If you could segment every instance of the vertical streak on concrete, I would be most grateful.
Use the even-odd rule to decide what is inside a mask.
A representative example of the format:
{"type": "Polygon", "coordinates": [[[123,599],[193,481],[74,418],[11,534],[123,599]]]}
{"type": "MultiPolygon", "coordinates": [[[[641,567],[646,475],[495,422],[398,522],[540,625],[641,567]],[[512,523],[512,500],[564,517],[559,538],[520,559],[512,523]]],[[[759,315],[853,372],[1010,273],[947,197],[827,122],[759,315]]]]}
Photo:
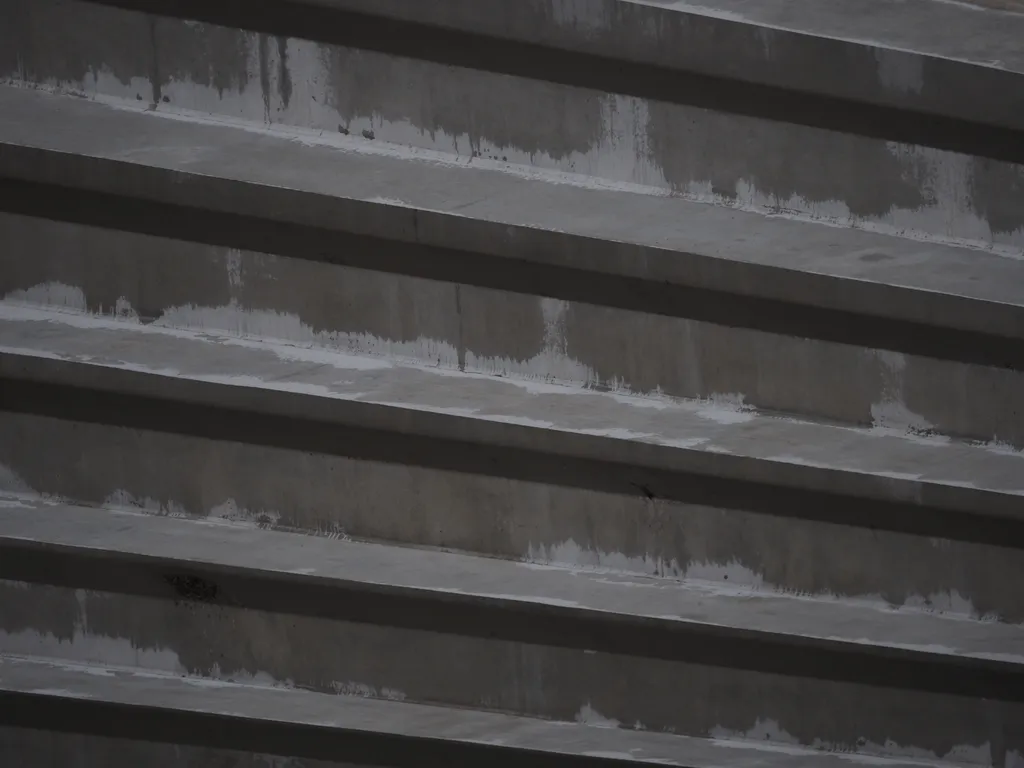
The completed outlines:
{"type": "Polygon", "coordinates": [[[288,66],[288,52],[287,47],[288,43],[287,38],[281,36],[276,37],[278,52],[278,91],[282,101],[282,109],[286,110],[289,106],[292,94],[292,84],[290,72],[288,66]]]}
{"type": "Polygon", "coordinates": [[[462,310],[461,295],[461,284],[456,284],[454,288],[456,311],[458,325],[457,346],[458,368],[461,371],[465,371],[466,361],[466,346],[464,336],[464,315],[462,310]]]}
{"type": "Polygon", "coordinates": [[[258,36],[258,49],[259,73],[261,90],[264,106],[264,118],[268,125],[271,121],[270,90],[270,76],[268,56],[269,56],[269,36],[261,32],[258,36]]]}
{"type": "Polygon", "coordinates": [[[162,97],[162,90],[160,69],[159,62],[159,52],[157,34],[157,21],[156,17],[151,15],[147,17],[147,24],[150,37],[150,71],[149,75],[151,83],[152,93],[152,105],[155,107],[160,104],[162,97]]]}

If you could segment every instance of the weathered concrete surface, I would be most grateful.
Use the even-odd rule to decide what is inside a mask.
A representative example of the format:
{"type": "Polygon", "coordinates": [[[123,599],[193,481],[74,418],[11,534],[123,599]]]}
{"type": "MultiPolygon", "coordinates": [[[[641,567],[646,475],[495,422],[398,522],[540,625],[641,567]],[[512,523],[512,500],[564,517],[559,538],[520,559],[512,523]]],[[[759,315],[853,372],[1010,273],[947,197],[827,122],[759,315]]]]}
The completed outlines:
{"type": "Polygon", "coordinates": [[[987,252],[753,214],[625,189],[596,186],[565,176],[523,175],[510,166],[450,164],[443,156],[411,154],[360,139],[258,130],[240,123],[228,125],[59,97],[13,88],[0,88],[0,166],[7,177],[71,186],[88,191],[135,195],[145,200],[178,204],[451,248],[457,238],[466,251],[848,310],[1016,336],[1024,335],[1023,260],[987,252]],[[896,300],[879,301],[880,287],[915,289],[880,293],[896,300]],[[789,272],[757,270],[753,266],[785,268],[789,272]],[[45,165],[31,149],[45,150],[45,165]],[[202,183],[205,176],[224,184],[202,183]]]}
{"type": "MultiPolygon", "coordinates": [[[[788,305],[756,314],[747,306],[747,327],[783,326],[796,335],[823,333],[855,338],[861,323],[805,320],[794,331],[789,318],[797,308],[825,308],[928,324],[902,334],[902,346],[927,343],[930,355],[947,359],[950,334],[930,335],[931,326],[989,333],[955,346],[956,354],[970,356],[982,348],[988,362],[1020,349],[998,349],[998,333],[1019,339],[1023,322],[1019,289],[1024,262],[982,253],[742,213],[683,201],[520,178],[512,174],[409,161],[409,157],[380,156],[369,142],[304,146],[231,128],[184,124],[11,89],[5,93],[8,144],[0,155],[5,175],[92,192],[117,193],[219,213],[231,213],[319,228],[320,235],[300,255],[323,260],[332,233],[383,236],[380,268],[464,281],[468,270],[479,284],[518,282],[518,290],[534,292],[536,283],[522,284],[526,270],[564,267],[585,272],[569,282],[561,273],[542,273],[572,298],[595,294],[595,301],[649,310],[651,298],[661,298],[660,313],[687,312],[667,305],[671,297],[644,293],[659,285],[720,290],[739,300],[746,296],[784,301],[788,305]],[[410,243],[509,259],[479,261],[463,257],[455,268],[441,252],[391,252],[410,243]],[[600,282],[610,274],[645,281],[623,299],[622,282],[600,282]],[[63,151],[42,158],[28,147],[63,151]],[[25,126],[46,126],[45,139],[25,126]],[[90,132],[68,129],[89,124],[90,132]]],[[[225,231],[203,219],[193,238],[245,238],[246,228],[233,224],[225,231]]],[[[337,257],[376,269],[379,262],[360,243],[337,257]]],[[[160,213],[115,221],[118,227],[159,226],[160,213]]],[[[298,248],[315,233],[276,239],[273,248],[298,248]]],[[[885,346],[887,337],[878,331],[871,346],[885,346]]],[[[265,247],[266,235],[243,247],[265,247]]],[[[116,218],[116,205],[102,210],[116,218]]],[[[192,216],[176,224],[187,229],[192,216]]]]}
{"type": "Polygon", "coordinates": [[[698,737],[755,739],[767,745],[790,745],[892,757],[942,759],[976,765],[1013,766],[1013,754],[1024,754],[1024,704],[901,688],[766,673],[735,668],[465,636],[444,631],[428,631],[115,594],[0,582],[0,649],[1,653],[51,658],[56,662],[124,666],[215,681],[256,682],[319,692],[505,712],[568,722],[578,721],[698,737]],[[818,702],[810,712],[805,702],[818,702]]]}
{"type": "MultiPolygon", "coordinates": [[[[263,124],[293,126],[337,136],[343,134],[450,154],[459,158],[591,177],[606,184],[639,185],[653,192],[733,207],[935,239],[1019,250],[1024,246],[1024,169],[1016,164],[758,118],[744,116],[387,55],[166,19],[147,20],[146,16],[85,4],[62,4],[58,13],[45,2],[16,0],[26,6],[9,19],[11,57],[0,78],[141,103],[159,112],[186,109],[263,124]],[[137,42],[127,48],[117,43],[126,36],[137,42]]],[[[801,72],[823,72],[800,61],[801,72]]],[[[615,0],[614,5],[646,7],[615,0]]]]}
{"type": "Polygon", "coordinates": [[[0,370],[6,378],[162,398],[185,405],[202,403],[377,429],[408,435],[428,435],[440,421],[416,420],[412,414],[447,414],[452,437],[477,441],[485,435],[508,445],[569,457],[576,455],[745,480],[767,480],[780,486],[823,490],[883,501],[903,501],[922,506],[1020,519],[1019,497],[1024,497],[1024,454],[995,447],[781,418],[712,403],[666,399],[658,400],[477,375],[368,356],[356,356],[233,337],[220,337],[157,326],[0,304],[0,370]],[[375,408],[342,408],[346,402],[382,406],[375,408]],[[189,382],[222,385],[199,388],[189,382]],[[497,424],[533,429],[504,429],[497,424]],[[572,434],[589,439],[568,440],[572,434]]]}
{"type": "MultiPolygon", "coordinates": [[[[811,599],[805,596],[760,593],[740,586],[731,589],[700,580],[682,581],[615,575],[606,571],[551,567],[423,549],[295,535],[234,524],[166,517],[119,509],[82,507],[26,496],[3,496],[0,540],[3,546],[95,555],[119,561],[152,561],[151,571],[165,572],[169,559],[190,573],[230,572],[259,579],[278,576],[289,579],[282,588],[301,593],[305,582],[295,582],[295,575],[351,592],[355,588],[376,596],[379,586],[430,602],[458,596],[459,601],[525,607],[542,604],[552,613],[634,624],[637,655],[645,655],[643,633],[657,625],[707,625],[730,630],[817,639],[820,647],[853,643],[869,652],[902,649],[945,659],[990,659],[1024,666],[1024,626],[967,620],[913,611],[891,612],[856,601],[811,599]]],[[[215,601],[253,608],[239,593],[215,601]]],[[[10,583],[7,594],[13,598],[17,587],[10,583]]],[[[436,627],[458,633],[459,627],[436,627]]]]}
{"type": "MultiPolygon", "coordinates": [[[[1018,588],[1024,563],[1017,550],[924,538],[787,517],[737,511],[659,498],[559,486],[556,471],[548,482],[496,477],[331,455],[320,451],[294,450],[5,413],[0,431],[0,461],[6,467],[5,488],[56,495],[93,504],[123,504],[154,512],[246,520],[269,526],[459,549],[533,561],[602,566],[633,573],[704,578],[737,584],[817,594],[857,596],[895,604],[1024,622],[1024,595],[1018,588]]],[[[965,475],[972,456],[983,473],[1006,470],[1010,481],[1020,478],[1017,455],[890,434],[813,426],[784,440],[786,453],[824,462],[821,435],[835,435],[836,460],[862,462],[861,470],[922,472],[927,465],[954,483],[981,482],[981,476],[965,475]],[[886,463],[899,456],[920,458],[912,469],[886,463]],[[851,450],[857,440],[864,450],[851,450]]],[[[230,369],[237,376],[239,359],[259,360],[261,368],[248,370],[284,384],[303,371],[335,372],[340,382],[357,373],[322,365],[332,357],[316,351],[309,362],[287,362],[275,354],[304,355],[302,348],[262,345],[268,354],[230,344],[175,338],[172,344],[212,350],[206,372],[230,369]]],[[[671,403],[586,394],[554,386],[535,396],[512,381],[493,383],[527,404],[550,404],[546,419],[563,410],[601,418],[594,404],[605,402],[620,416],[639,413],[648,428],[671,412],[671,403]]],[[[759,426],[788,429],[794,425],[746,412],[709,405],[694,411],[702,433],[717,433],[715,444],[735,451],[744,432],[756,443],[759,426]]],[[[161,330],[113,323],[78,353],[138,364],[126,342],[136,339],[167,365],[173,360],[160,340],[161,330]]],[[[65,342],[77,332],[58,323],[40,323],[37,353],[75,354],[65,342]]],[[[432,381],[468,407],[450,374],[419,370],[413,391],[432,381]]],[[[908,480],[876,478],[891,490],[914,483],[908,480]]],[[[97,322],[65,314],[64,322],[97,322]]],[[[362,358],[369,363],[388,365],[380,358],[362,358]]]]}
{"type": "Polygon", "coordinates": [[[0,213],[0,241],[3,245],[0,296],[9,301],[140,319],[160,325],[266,338],[351,353],[392,356],[453,369],[619,391],[712,400],[850,424],[949,435],[1024,447],[1024,376],[1019,372],[782,335],[648,313],[410,277],[0,213]]]}
{"type": "MultiPolygon", "coordinates": [[[[552,753],[684,765],[732,765],[734,760],[772,766],[826,765],[877,759],[850,755],[830,755],[790,748],[778,750],[754,741],[696,740],[673,735],[534,720],[494,714],[344,696],[339,697],[301,691],[220,683],[148,673],[140,670],[96,668],[42,660],[1,657],[0,689],[17,692],[37,691],[42,695],[78,702],[85,712],[89,701],[115,702],[124,708],[123,736],[145,737],[145,732],[132,734],[131,706],[141,704],[191,713],[198,726],[182,733],[183,743],[201,744],[211,738],[206,718],[217,712],[245,718],[251,725],[250,749],[291,732],[300,724],[326,725],[329,729],[292,742],[295,751],[321,757],[325,746],[333,741],[334,755],[344,755],[343,743],[350,732],[400,735],[444,740],[449,750],[470,744],[501,745],[492,760],[501,760],[506,750],[533,749],[531,764],[537,765],[552,753]]],[[[958,753],[957,758],[981,757],[978,763],[1016,768],[1020,763],[1020,754],[1003,748],[996,755],[983,747],[958,753]]],[[[413,745],[423,754],[430,744],[413,745]]],[[[31,713],[18,713],[25,720],[31,713]]]]}
{"type": "Polygon", "coordinates": [[[1017,586],[1024,577],[1024,564],[1018,550],[912,536],[656,499],[637,498],[552,485],[209,440],[4,413],[0,435],[4,490],[37,491],[90,504],[121,505],[153,513],[226,519],[332,537],[349,536],[476,552],[539,563],[603,568],[625,573],[711,580],[725,586],[862,599],[870,603],[1024,623],[1024,596],[1017,586]]]}

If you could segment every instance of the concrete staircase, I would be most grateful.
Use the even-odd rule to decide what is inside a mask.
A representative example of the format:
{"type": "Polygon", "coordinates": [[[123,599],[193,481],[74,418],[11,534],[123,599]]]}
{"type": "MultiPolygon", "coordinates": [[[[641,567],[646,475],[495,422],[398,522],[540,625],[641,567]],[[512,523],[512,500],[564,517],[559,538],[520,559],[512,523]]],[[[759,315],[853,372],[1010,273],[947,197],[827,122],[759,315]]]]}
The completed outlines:
{"type": "Polygon", "coordinates": [[[0,765],[60,767],[618,766],[637,761],[700,768],[890,766],[1024,766],[1024,47],[1024,15],[937,0],[705,0],[703,5],[635,0],[201,0],[7,0],[0,5],[0,650],[0,765]]]}

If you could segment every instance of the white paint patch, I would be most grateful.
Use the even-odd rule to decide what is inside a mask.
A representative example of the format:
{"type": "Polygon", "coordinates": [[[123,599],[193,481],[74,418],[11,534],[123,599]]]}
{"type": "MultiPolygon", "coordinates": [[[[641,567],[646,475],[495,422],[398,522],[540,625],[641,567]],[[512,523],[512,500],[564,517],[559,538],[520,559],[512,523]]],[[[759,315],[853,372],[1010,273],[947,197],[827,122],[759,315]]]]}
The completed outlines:
{"type": "MultiPolygon", "coordinates": [[[[809,594],[796,592],[764,579],[763,575],[734,560],[727,562],[691,562],[683,566],[675,559],[629,556],[622,553],[583,548],[571,538],[558,544],[530,544],[522,567],[545,570],[551,569],[590,574],[603,574],[613,577],[642,577],[646,580],[635,585],[662,588],[668,585],[705,594],[710,599],[716,597],[775,597],[780,599],[819,602],[836,602],[853,607],[867,608],[889,614],[898,612],[934,616],[953,621],[987,622],[1000,620],[997,615],[979,611],[972,602],[957,591],[924,595],[908,595],[902,604],[895,606],[880,594],[864,594],[854,597],[827,592],[809,594]]],[[[664,615],[658,618],[678,620],[680,616],[664,615]]]]}
{"type": "Polygon", "coordinates": [[[173,501],[163,502],[151,497],[138,497],[126,490],[118,489],[113,491],[104,499],[102,506],[112,509],[138,512],[142,511],[146,513],[178,518],[192,517],[184,507],[173,501]]]}
{"type": "Polygon", "coordinates": [[[693,562],[683,566],[676,559],[668,560],[646,556],[629,556],[619,552],[585,549],[570,538],[558,544],[529,544],[526,560],[535,565],[580,569],[600,573],[666,577],[691,581],[700,581],[728,583],[728,589],[734,592],[739,589],[764,586],[764,582],[761,576],[735,561],[727,563],[693,562]]]}
{"type": "Polygon", "coordinates": [[[588,703],[583,705],[575,717],[575,722],[591,726],[605,728],[617,728],[621,727],[621,722],[617,720],[603,716],[595,710],[588,703]]]}
{"type": "MultiPolygon", "coordinates": [[[[593,370],[573,359],[567,353],[568,345],[565,326],[565,316],[570,306],[569,302],[547,298],[538,298],[545,328],[542,350],[531,358],[524,360],[495,356],[482,356],[467,350],[465,364],[466,371],[491,375],[512,376],[527,379],[538,379],[579,386],[600,385],[600,380],[593,370]]],[[[542,393],[543,389],[532,389],[537,393],[542,393]]]]}
{"type": "Polygon", "coordinates": [[[29,485],[14,469],[0,461],[0,492],[15,497],[21,496],[28,497],[36,497],[41,498],[40,494],[32,488],[29,485]]]}
{"type": "MultiPolygon", "coordinates": [[[[713,746],[726,749],[754,750],[806,758],[822,757],[822,751],[798,746],[761,741],[713,738],[706,741],[713,746]]],[[[927,761],[902,758],[897,761],[891,758],[882,757],[851,752],[835,751],[830,751],[826,753],[829,757],[861,765],[886,766],[894,766],[916,765],[929,768],[935,768],[935,761],[927,761]]]]}
{"type": "Polygon", "coordinates": [[[756,417],[756,412],[750,407],[744,404],[745,395],[736,393],[717,393],[712,395],[696,413],[700,418],[709,420],[722,425],[732,425],[744,423],[751,421],[756,417]]]}
{"type": "Polygon", "coordinates": [[[2,300],[16,303],[35,304],[83,312],[88,312],[88,307],[84,293],[80,288],[59,282],[49,282],[33,286],[29,289],[9,291],[2,300]]]}
{"type": "MultiPolygon", "coordinates": [[[[864,755],[872,755],[883,758],[908,758],[921,761],[952,760],[958,762],[988,766],[992,764],[991,748],[988,743],[979,746],[969,745],[956,746],[943,756],[918,747],[902,745],[890,740],[880,744],[864,739],[858,741],[855,752],[864,755]]],[[[824,750],[838,755],[853,749],[853,744],[835,743],[816,739],[810,744],[802,745],[798,739],[783,729],[776,720],[760,717],[748,731],[741,731],[718,727],[712,729],[711,736],[723,746],[732,740],[746,740],[762,742],[772,742],[781,746],[790,745],[799,749],[809,747],[816,750],[824,750]]]]}
{"type": "Polygon", "coordinates": [[[457,366],[457,349],[426,338],[410,342],[393,342],[367,334],[340,332],[315,331],[294,314],[265,310],[249,310],[232,303],[221,307],[201,307],[186,305],[168,309],[153,323],[154,327],[225,333],[231,335],[217,340],[250,348],[270,348],[264,344],[254,347],[251,342],[273,341],[278,343],[276,350],[280,358],[298,362],[319,363],[355,370],[377,370],[393,367],[393,360],[436,360],[442,364],[457,366]],[[342,359],[347,364],[337,365],[342,359]],[[232,336],[242,341],[236,343],[232,336]]]}
{"type": "MultiPolygon", "coordinates": [[[[165,648],[138,648],[129,639],[109,637],[90,633],[88,629],[88,617],[84,614],[85,592],[76,591],[81,614],[76,619],[72,637],[68,639],[59,638],[49,633],[27,630],[11,633],[0,631],[0,652],[8,657],[17,656],[48,660],[60,668],[96,675],[109,675],[120,669],[148,676],[170,674],[178,678],[186,678],[190,685],[215,688],[239,686],[257,686],[267,688],[294,688],[294,681],[290,679],[277,679],[264,672],[252,674],[241,671],[226,673],[216,663],[212,666],[208,676],[198,677],[189,672],[175,652],[165,648]]],[[[400,702],[406,698],[403,692],[386,687],[378,688],[358,682],[335,682],[330,684],[337,694],[389,699],[400,702]]]]}
{"type": "Polygon", "coordinates": [[[333,683],[332,688],[337,695],[358,697],[362,698],[385,699],[393,701],[404,701],[407,697],[405,693],[399,690],[385,687],[380,688],[357,682],[347,682],[345,683],[333,683]]]}
{"type": "Polygon", "coordinates": [[[0,653],[56,659],[84,664],[90,664],[125,666],[151,669],[173,674],[186,674],[186,670],[175,652],[164,649],[143,649],[134,647],[131,642],[125,639],[106,637],[90,634],[79,620],[70,639],[59,638],[52,634],[28,630],[11,633],[0,631],[0,653]]]}

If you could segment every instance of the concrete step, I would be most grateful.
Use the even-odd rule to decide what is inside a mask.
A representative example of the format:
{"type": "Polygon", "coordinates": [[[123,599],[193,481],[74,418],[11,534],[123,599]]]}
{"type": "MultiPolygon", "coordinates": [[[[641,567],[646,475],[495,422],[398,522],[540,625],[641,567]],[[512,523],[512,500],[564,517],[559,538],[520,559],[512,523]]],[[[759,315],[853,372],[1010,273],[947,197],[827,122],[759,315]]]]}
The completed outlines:
{"type": "MultiPolygon", "coordinates": [[[[702,661],[716,665],[1015,700],[1024,696],[1018,676],[1024,674],[1024,626],[974,621],[917,612],[881,611],[861,603],[724,588],[709,582],[618,576],[606,571],[559,568],[440,551],[281,533],[236,524],[147,515],[131,509],[83,507],[30,496],[9,495],[2,497],[4,515],[0,522],[0,576],[6,580],[301,615],[447,633],[673,660],[702,661]]],[[[40,611],[32,628],[42,636],[55,635],[46,618],[40,611]]],[[[244,673],[258,678],[265,669],[246,669],[244,673]]],[[[165,640],[161,648],[178,651],[165,640]]]]}
{"type": "Polygon", "coordinates": [[[635,573],[696,576],[805,592],[865,597],[1017,622],[1024,616],[1024,599],[1014,587],[1021,572],[1021,454],[985,446],[793,420],[692,401],[641,398],[457,372],[447,369],[27,307],[1,305],[0,364],[3,392],[2,456],[8,489],[49,494],[91,504],[132,504],[155,511],[242,519],[276,527],[388,540],[546,562],[608,566],[635,573]]]}
{"type": "Polygon", "coordinates": [[[766,409],[844,422],[929,432],[1024,446],[1024,273],[1024,260],[652,196],[487,168],[468,167],[381,149],[375,142],[315,138],[290,132],[253,132],[240,125],[211,124],[6,88],[0,94],[0,172],[6,192],[0,228],[10,263],[0,274],[0,292],[14,299],[132,314],[169,324],[254,334],[354,351],[402,355],[456,368],[675,396],[731,400],[766,409]]]}
{"type": "MultiPolygon", "coordinates": [[[[0,744],[17,756],[19,749],[36,761],[42,753],[59,758],[74,749],[75,760],[83,766],[207,766],[216,758],[246,768],[282,758],[295,758],[271,763],[288,768],[373,765],[403,767],[423,764],[569,767],[626,765],[642,762],[703,768],[759,765],[774,768],[830,768],[861,762],[856,756],[826,754],[793,748],[777,749],[751,741],[705,740],[575,724],[553,723],[504,715],[249,685],[236,685],[127,670],[82,666],[8,656],[0,658],[0,715],[7,727],[0,731],[0,744]]],[[[893,768],[928,765],[928,761],[870,759],[870,763],[893,768]]]]}
{"type": "Polygon", "coordinates": [[[382,546],[8,498],[0,525],[0,577],[5,618],[0,650],[9,655],[49,658],[53,663],[130,667],[147,672],[199,677],[215,684],[247,682],[392,700],[481,709],[701,737],[733,737],[872,755],[1003,765],[1024,747],[1024,630],[1020,627],[880,611],[854,604],[724,593],[706,586],[536,567],[460,555],[382,546]],[[801,704],[809,699],[820,702],[812,714],[801,704]]]}
{"type": "Polygon", "coordinates": [[[267,3],[260,13],[236,2],[14,0],[5,4],[6,56],[0,75],[14,82],[140,102],[158,111],[184,109],[248,120],[358,136],[480,160],[582,175],[728,206],[1019,252],[1024,248],[1024,109],[1019,95],[1024,71],[1018,48],[1024,16],[959,8],[935,0],[804,3],[801,7],[725,0],[704,8],[613,0],[579,4],[555,0],[433,3],[417,10],[402,3],[267,3]],[[154,16],[124,8],[151,10],[170,16],[154,16]],[[956,40],[937,30],[957,28],[956,40]]]}

